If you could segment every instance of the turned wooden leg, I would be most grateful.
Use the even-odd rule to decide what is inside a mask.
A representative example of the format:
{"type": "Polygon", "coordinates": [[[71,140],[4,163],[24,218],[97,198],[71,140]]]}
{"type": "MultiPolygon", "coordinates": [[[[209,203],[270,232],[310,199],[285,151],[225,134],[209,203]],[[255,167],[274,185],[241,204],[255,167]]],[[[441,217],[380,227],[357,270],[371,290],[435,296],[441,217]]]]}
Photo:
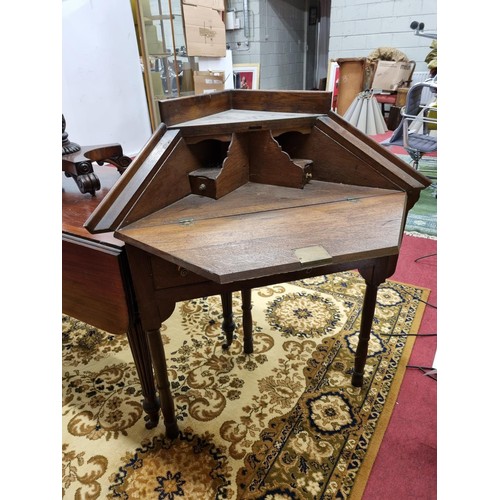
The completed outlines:
{"type": "Polygon", "coordinates": [[[253,353],[253,326],[251,310],[252,309],[251,298],[251,289],[241,289],[242,302],[243,322],[243,330],[244,352],[245,354],[249,354],[253,353]]]}
{"type": "Polygon", "coordinates": [[[179,433],[177,423],[173,398],[170,389],[170,385],[168,377],[165,354],[160,331],[158,328],[153,330],[147,330],[147,334],[148,344],[153,364],[160,401],[160,405],[164,419],[166,428],[166,433],[169,438],[173,439],[177,437],[179,433]]]}
{"type": "Polygon", "coordinates": [[[225,292],[221,294],[221,298],[223,314],[223,319],[222,328],[226,336],[226,343],[223,344],[223,349],[228,349],[232,343],[233,339],[233,333],[235,329],[235,324],[233,320],[232,299],[232,292],[225,292]]]}
{"type": "Polygon", "coordinates": [[[356,387],[361,387],[363,383],[363,375],[367,357],[368,347],[373,319],[375,310],[378,285],[375,285],[367,283],[364,299],[361,320],[361,324],[358,344],[355,355],[354,370],[352,377],[352,385],[356,387]]]}
{"type": "Polygon", "coordinates": [[[149,429],[153,428],[158,424],[159,418],[160,403],[157,396],[151,358],[147,343],[146,336],[139,320],[137,319],[131,322],[127,335],[140,382],[142,391],[143,399],[142,405],[146,415],[146,427],[149,429]]]}

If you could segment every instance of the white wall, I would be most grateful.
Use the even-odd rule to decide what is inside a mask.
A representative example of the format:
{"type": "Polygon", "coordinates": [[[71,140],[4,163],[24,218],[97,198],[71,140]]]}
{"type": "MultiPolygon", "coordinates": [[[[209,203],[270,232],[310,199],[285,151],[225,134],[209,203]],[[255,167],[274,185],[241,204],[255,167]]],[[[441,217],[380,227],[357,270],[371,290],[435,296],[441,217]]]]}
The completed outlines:
{"type": "Polygon", "coordinates": [[[427,71],[427,66],[424,61],[426,56],[430,51],[431,38],[415,36],[410,27],[412,21],[425,22],[424,33],[436,33],[437,27],[437,0],[332,0],[329,52],[329,59],[357,57],[366,57],[374,50],[380,47],[392,47],[400,50],[417,63],[414,71],[427,71]]]}
{"type": "Polygon", "coordinates": [[[151,135],[151,129],[130,2],[125,0],[62,0],[62,111],[65,117],[70,140],[83,146],[111,143],[121,143],[125,155],[132,156],[139,152],[151,135]]]}

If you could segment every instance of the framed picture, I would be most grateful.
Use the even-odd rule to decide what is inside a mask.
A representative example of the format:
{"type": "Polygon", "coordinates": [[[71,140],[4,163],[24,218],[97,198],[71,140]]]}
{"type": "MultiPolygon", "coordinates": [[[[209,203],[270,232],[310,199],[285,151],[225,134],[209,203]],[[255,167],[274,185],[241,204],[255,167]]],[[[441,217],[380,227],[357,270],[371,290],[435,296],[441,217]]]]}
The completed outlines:
{"type": "Polygon", "coordinates": [[[234,89],[250,89],[252,90],[259,89],[259,74],[260,64],[233,64],[233,69],[234,89]]]}
{"type": "Polygon", "coordinates": [[[327,79],[325,91],[332,91],[334,96],[338,96],[338,85],[340,69],[339,64],[332,60],[330,60],[328,66],[327,79]]]}
{"type": "Polygon", "coordinates": [[[334,111],[337,109],[337,101],[339,92],[339,88],[340,68],[339,64],[333,60],[329,60],[328,66],[326,86],[325,90],[332,92],[332,102],[331,106],[334,111]]]}

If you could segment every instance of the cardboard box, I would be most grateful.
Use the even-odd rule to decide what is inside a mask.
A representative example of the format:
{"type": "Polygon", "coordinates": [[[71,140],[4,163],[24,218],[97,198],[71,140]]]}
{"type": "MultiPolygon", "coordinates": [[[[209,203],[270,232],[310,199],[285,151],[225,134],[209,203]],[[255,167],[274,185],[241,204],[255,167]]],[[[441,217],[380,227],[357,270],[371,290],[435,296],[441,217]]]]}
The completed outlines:
{"type": "MultiPolygon", "coordinates": [[[[199,58],[198,63],[198,69],[201,71],[215,71],[223,73],[226,75],[232,75],[233,71],[233,63],[232,52],[230,49],[226,49],[226,53],[225,57],[221,58],[213,58],[209,57],[199,58]]],[[[225,90],[234,89],[234,80],[231,76],[225,79],[225,90]]]]}
{"type": "Polygon", "coordinates": [[[372,88],[377,90],[394,91],[405,82],[410,79],[415,63],[413,62],[400,62],[379,60],[377,66],[373,80],[372,88]]]}
{"type": "Polygon", "coordinates": [[[185,29],[187,52],[188,56],[217,57],[224,57],[226,53],[226,33],[225,26],[220,13],[216,10],[206,7],[183,4],[184,21],[185,29]]]}
{"type": "Polygon", "coordinates": [[[183,0],[183,4],[198,6],[206,7],[214,9],[220,11],[224,11],[225,9],[224,0],[183,0]]]}
{"type": "Polygon", "coordinates": [[[225,86],[224,72],[206,71],[194,71],[194,86],[195,94],[205,94],[224,90],[225,86]]]}

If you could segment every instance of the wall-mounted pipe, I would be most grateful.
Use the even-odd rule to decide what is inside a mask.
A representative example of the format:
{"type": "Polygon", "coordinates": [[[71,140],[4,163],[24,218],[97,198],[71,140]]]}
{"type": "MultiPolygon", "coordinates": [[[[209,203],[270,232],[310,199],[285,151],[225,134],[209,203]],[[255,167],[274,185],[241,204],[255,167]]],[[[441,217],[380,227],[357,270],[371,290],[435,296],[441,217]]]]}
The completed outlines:
{"type": "Polygon", "coordinates": [[[244,34],[246,38],[250,38],[249,14],[248,4],[248,0],[243,0],[243,6],[244,30],[244,34]]]}

